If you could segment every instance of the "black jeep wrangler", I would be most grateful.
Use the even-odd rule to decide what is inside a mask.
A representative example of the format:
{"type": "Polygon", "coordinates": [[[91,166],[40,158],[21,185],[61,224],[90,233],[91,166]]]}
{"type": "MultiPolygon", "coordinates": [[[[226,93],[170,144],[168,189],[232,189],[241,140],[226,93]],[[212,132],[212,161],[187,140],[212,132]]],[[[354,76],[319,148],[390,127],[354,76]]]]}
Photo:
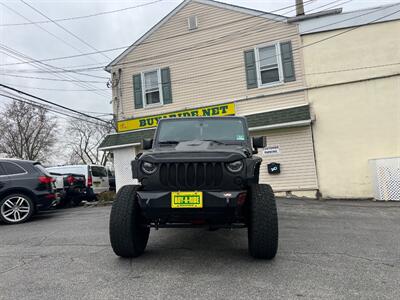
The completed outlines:
{"type": "Polygon", "coordinates": [[[185,118],[163,119],[159,121],[154,140],[144,140],[142,145],[145,152],[138,155],[132,163],[133,178],[138,178],[140,185],[124,185],[118,192],[111,211],[110,222],[110,237],[112,248],[119,257],[137,257],[143,253],[147,244],[151,227],[158,228],[196,227],[203,226],[213,229],[220,228],[248,228],[248,245],[250,254],[257,258],[271,259],[275,257],[278,245],[278,223],[276,205],[273,191],[269,185],[259,183],[259,171],[262,158],[252,155],[257,153],[257,148],[265,147],[265,137],[255,137],[251,140],[249,136],[246,119],[241,117],[195,117],[185,118]]]}

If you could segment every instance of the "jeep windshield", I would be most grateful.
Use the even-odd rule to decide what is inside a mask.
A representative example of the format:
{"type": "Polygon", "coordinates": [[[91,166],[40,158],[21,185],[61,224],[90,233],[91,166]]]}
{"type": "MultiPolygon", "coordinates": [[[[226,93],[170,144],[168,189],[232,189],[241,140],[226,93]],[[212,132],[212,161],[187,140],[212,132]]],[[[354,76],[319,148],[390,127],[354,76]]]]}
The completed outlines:
{"type": "Polygon", "coordinates": [[[166,120],[160,123],[157,130],[157,143],[161,145],[176,144],[180,142],[196,140],[206,141],[210,141],[223,144],[242,144],[247,142],[247,138],[244,124],[242,119],[228,118],[222,119],[224,118],[202,118],[196,119],[184,119],[166,120]]]}

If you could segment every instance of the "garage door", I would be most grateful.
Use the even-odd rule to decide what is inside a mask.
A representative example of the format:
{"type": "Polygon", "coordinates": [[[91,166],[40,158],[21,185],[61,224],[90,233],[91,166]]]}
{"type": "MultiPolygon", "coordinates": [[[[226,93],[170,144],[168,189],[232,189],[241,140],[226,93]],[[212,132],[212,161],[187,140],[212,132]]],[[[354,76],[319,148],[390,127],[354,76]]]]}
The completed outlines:
{"type": "Polygon", "coordinates": [[[311,130],[311,126],[300,127],[253,132],[252,135],[258,136],[264,134],[267,138],[267,146],[264,150],[259,149],[259,154],[263,159],[260,171],[260,182],[265,183],[269,183],[276,192],[281,191],[314,190],[318,189],[311,130]],[[280,174],[269,174],[267,168],[267,164],[276,162],[280,164],[280,174]]]}

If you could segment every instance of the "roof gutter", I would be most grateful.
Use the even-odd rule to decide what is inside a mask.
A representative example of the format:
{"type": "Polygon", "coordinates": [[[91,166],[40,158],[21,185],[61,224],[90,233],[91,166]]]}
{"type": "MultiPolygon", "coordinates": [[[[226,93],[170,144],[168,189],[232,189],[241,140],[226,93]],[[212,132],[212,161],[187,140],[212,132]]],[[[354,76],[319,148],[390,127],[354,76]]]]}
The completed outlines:
{"type": "Polygon", "coordinates": [[[276,129],[281,128],[297,127],[304,126],[311,124],[312,120],[310,119],[306,120],[304,120],[291,122],[274,124],[270,125],[261,126],[249,128],[249,131],[252,132],[264,130],[276,129]]]}

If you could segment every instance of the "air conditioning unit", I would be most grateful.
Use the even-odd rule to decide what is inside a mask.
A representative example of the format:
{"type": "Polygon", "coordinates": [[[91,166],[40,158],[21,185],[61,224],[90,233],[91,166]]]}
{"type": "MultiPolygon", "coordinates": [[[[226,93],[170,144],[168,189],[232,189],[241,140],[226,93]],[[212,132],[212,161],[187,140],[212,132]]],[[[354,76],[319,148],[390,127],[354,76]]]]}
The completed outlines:
{"type": "Polygon", "coordinates": [[[369,164],[371,168],[374,193],[374,197],[376,200],[393,201],[400,201],[400,157],[395,157],[391,158],[387,158],[373,159],[369,160],[369,164]]]}

